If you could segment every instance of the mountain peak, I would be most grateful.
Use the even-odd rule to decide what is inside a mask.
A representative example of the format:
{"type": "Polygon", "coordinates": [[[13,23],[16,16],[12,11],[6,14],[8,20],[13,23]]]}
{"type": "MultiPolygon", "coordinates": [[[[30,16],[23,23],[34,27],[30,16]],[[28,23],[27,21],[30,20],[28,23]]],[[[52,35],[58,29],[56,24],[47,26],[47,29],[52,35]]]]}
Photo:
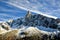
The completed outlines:
{"type": "Polygon", "coordinates": [[[30,11],[28,11],[26,15],[26,18],[32,17],[30,16],[32,15],[30,11]]]}

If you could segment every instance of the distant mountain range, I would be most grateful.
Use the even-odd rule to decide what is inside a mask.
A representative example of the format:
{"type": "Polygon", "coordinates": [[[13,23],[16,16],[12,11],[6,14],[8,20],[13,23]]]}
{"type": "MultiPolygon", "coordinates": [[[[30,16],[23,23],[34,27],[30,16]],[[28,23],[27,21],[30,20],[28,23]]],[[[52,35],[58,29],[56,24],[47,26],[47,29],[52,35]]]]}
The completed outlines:
{"type": "MultiPolygon", "coordinates": [[[[23,26],[29,27],[30,26],[39,28],[39,29],[51,32],[52,30],[52,32],[55,31],[60,30],[60,19],[57,18],[57,19],[47,17],[43,15],[37,14],[32,14],[32,13],[28,11],[28,13],[24,16],[26,17],[16,19],[14,20],[12,19],[5,22],[0,23],[0,27],[1,25],[4,29],[4,27],[10,27],[14,29],[18,28],[18,29],[22,27],[23,26]]],[[[8,28],[6,28],[6,29],[7,29],[8,28]]]]}

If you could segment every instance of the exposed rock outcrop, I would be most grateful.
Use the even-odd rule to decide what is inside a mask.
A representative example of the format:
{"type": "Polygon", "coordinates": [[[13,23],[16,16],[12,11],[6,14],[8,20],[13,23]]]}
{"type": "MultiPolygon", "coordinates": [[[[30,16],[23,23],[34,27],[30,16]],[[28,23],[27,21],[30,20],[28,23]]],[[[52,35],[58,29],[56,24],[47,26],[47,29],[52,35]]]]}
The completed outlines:
{"type": "Polygon", "coordinates": [[[59,40],[60,38],[60,33],[57,34],[53,33],[40,30],[38,28],[34,27],[28,27],[28,28],[22,31],[17,29],[6,32],[7,33],[0,34],[0,40],[59,40]]]}

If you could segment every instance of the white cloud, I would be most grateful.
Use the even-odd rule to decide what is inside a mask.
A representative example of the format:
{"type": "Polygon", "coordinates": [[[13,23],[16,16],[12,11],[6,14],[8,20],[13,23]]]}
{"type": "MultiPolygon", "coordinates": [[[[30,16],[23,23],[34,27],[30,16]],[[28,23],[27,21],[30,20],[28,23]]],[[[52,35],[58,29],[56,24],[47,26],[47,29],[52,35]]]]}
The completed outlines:
{"type": "Polygon", "coordinates": [[[22,9],[31,11],[32,12],[33,12],[43,15],[54,18],[58,18],[53,16],[52,16],[41,13],[40,11],[28,9],[17,5],[9,2],[7,2],[7,3],[15,6],[22,9]]]}
{"type": "Polygon", "coordinates": [[[9,0],[8,2],[5,2],[12,5],[14,5],[15,7],[21,8],[25,10],[36,10],[41,12],[41,10],[44,10],[45,12],[42,12],[46,14],[53,15],[53,13],[56,14],[56,13],[54,13],[56,11],[58,14],[57,15],[54,15],[58,17],[57,15],[59,15],[59,13],[58,13],[60,10],[57,9],[60,9],[60,1],[59,0],[9,0]]]}

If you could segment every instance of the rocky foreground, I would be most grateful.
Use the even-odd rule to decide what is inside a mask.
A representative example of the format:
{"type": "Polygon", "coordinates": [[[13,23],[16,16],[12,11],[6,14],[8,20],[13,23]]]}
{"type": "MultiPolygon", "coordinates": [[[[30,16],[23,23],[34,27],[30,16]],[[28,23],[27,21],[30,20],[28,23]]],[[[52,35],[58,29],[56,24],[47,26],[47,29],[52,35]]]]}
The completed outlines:
{"type": "MultiPolygon", "coordinates": [[[[50,32],[46,32],[38,29],[39,28],[34,27],[30,27],[26,29],[23,29],[25,30],[19,29],[9,30],[3,33],[0,32],[0,40],[59,40],[60,38],[59,34],[60,34],[59,32],[58,34],[58,38],[56,34],[50,32]]],[[[5,31],[4,29],[2,32],[5,31]]]]}

